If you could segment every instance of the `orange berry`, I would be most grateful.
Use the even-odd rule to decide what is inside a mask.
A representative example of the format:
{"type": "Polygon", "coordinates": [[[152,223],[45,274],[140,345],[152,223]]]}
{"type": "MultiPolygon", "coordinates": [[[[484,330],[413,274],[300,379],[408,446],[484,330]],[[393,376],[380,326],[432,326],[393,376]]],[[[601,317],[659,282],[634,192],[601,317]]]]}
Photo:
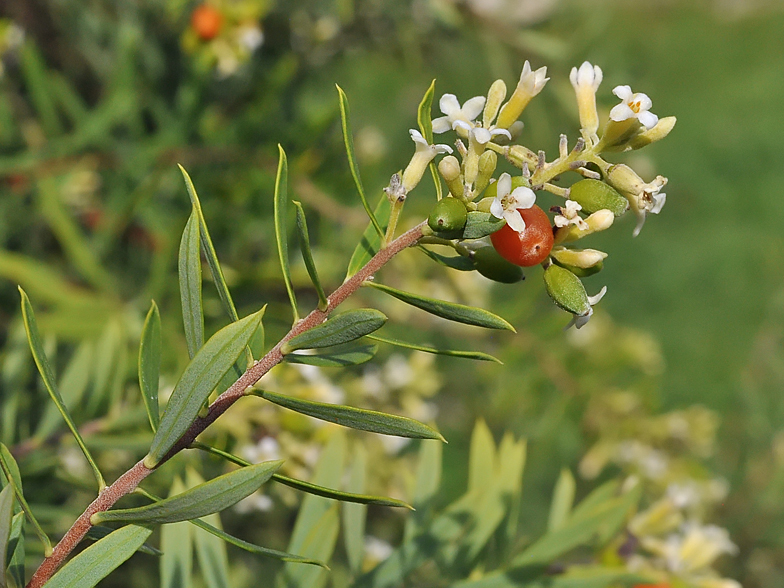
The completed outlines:
{"type": "Polygon", "coordinates": [[[548,215],[539,207],[534,205],[530,208],[518,210],[526,224],[524,232],[519,233],[506,225],[491,235],[491,242],[498,253],[506,260],[516,265],[526,267],[534,266],[544,261],[548,256],[553,246],[554,238],[548,215]]]}
{"type": "Polygon", "coordinates": [[[202,4],[193,11],[191,18],[191,26],[201,40],[208,41],[216,37],[220,32],[223,25],[223,15],[215,8],[208,4],[202,4]]]}

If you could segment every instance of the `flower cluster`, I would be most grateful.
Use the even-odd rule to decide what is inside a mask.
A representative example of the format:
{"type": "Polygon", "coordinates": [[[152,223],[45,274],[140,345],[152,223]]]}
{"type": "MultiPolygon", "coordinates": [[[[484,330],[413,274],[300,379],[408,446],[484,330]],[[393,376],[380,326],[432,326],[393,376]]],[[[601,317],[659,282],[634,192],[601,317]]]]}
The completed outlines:
{"type": "Polygon", "coordinates": [[[545,67],[534,70],[527,60],[513,91],[508,97],[505,81],[496,79],[485,96],[475,96],[463,102],[453,94],[443,94],[438,103],[442,115],[410,132],[417,150],[400,177],[396,173],[386,191],[395,206],[399,208],[438,155],[447,154],[436,166],[449,191],[430,216],[432,233],[425,242],[452,247],[459,255],[469,258],[481,274],[506,283],[522,278],[522,273],[503,269],[503,262],[525,267],[543,264],[548,292],[558,306],[574,314],[571,323],[580,328],[593,315],[593,306],[603,295],[588,296],[579,280],[600,271],[608,254],[592,249],[575,249],[567,245],[612,226],[615,220],[631,209],[638,219],[632,235],[638,235],[648,214],[659,214],[667,199],[662,190],[668,181],[662,175],[647,183],[628,165],[610,163],[603,158],[603,153],[638,149],[665,137],[674,127],[675,117],[660,118],[651,112],[652,100],[644,93],[634,93],[629,85],[616,86],[612,92],[621,102],[612,107],[603,126],[599,117],[596,95],[604,77],[600,67],[586,62],[572,69],[569,77],[575,93],[581,129],[571,151],[567,135],[560,135],[558,156],[549,162],[544,151],[535,151],[516,142],[525,128],[520,118],[530,101],[541,92],[549,80],[545,67]],[[537,205],[537,194],[548,191],[563,201],[549,208],[552,219],[537,205]],[[455,155],[448,144],[433,144],[432,136],[455,132],[455,155]],[[496,176],[500,155],[520,171],[516,176],[504,171],[496,176]],[[500,258],[491,269],[488,265],[491,255],[476,253],[491,244],[500,258]],[[560,185],[561,177],[570,172],[583,177],[568,185],[560,185]],[[443,203],[451,198],[461,203],[462,207],[443,203]],[[571,277],[558,269],[551,270],[552,265],[567,269],[571,277]]]}

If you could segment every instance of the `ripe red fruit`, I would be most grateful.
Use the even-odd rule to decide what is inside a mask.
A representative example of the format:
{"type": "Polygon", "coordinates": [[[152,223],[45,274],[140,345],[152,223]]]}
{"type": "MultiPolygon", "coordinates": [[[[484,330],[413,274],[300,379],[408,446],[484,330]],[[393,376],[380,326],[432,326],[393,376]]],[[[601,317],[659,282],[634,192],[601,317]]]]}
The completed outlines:
{"type": "Polygon", "coordinates": [[[554,239],[550,221],[546,213],[539,207],[535,205],[527,209],[518,209],[526,225],[525,229],[521,234],[506,225],[491,235],[492,244],[498,253],[505,259],[514,264],[525,267],[534,266],[544,261],[548,256],[553,246],[554,239]]]}
{"type": "Polygon", "coordinates": [[[213,39],[219,34],[223,24],[223,15],[215,8],[207,4],[202,4],[193,11],[191,18],[191,26],[201,40],[208,41],[213,39]]]}

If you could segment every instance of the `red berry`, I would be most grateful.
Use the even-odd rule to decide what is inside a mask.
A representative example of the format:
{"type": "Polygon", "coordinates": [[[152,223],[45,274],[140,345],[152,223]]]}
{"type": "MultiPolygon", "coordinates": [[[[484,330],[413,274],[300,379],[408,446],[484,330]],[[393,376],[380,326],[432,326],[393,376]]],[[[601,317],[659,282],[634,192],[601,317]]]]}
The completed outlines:
{"type": "Polygon", "coordinates": [[[223,15],[215,8],[207,4],[202,4],[195,9],[191,16],[191,26],[201,40],[208,41],[213,39],[219,34],[223,24],[223,15]]]}
{"type": "Polygon", "coordinates": [[[498,253],[505,259],[514,264],[525,267],[534,266],[544,261],[548,256],[553,246],[553,234],[548,215],[539,207],[535,205],[527,209],[518,209],[526,225],[525,230],[519,233],[506,225],[491,235],[492,244],[498,253]]]}

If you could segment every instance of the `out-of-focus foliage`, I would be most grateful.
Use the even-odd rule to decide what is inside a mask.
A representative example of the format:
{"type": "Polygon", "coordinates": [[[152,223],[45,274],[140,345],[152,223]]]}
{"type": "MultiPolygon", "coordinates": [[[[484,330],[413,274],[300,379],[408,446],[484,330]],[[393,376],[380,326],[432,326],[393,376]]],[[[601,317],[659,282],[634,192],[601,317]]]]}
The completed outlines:
{"type": "MultiPolygon", "coordinates": [[[[161,396],[165,400],[188,359],[175,272],[179,237],[191,210],[175,164],[181,163],[194,175],[224,271],[241,316],[268,301],[267,341],[276,341],[289,327],[288,295],[277,270],[272,207],[278,141],[289,153],[291,193],[304,204],[320,274],[328,292],[343,280],[348,258],[366,223],[345,162],[334,82],[351,97],[357,156],[370,199],[407,160],[417,104],[431,79],[463,98],[481,93],[496,76],[514,80],[524,59],[550,66],[553,83],[530,109],[525,131],[535,144],[554,140],[568,118],[577,126],[565,73],[586,58],[603,66],[608,87],[628,82],[655,97],[655,111],[677,114],[680,124],[665,147],[654,147],[641,165],[666,169],[671,179],[667,213],[630,245],[629,234],[600,236],[597,242],[614,252],[601,275],[613,294],[584,330],[562,334],[562,322],[537,283],[492,287],[479,276],[445,271],[412,250],[388,269],[392,286],[491,308],[513,321],[519,335],[478,334],[467,326],[435,324],[432,344],[469,338],[504,361],[505,367],[387,350],[376,365],[339,372],[299,365],[280,366],[262,384],[300,397],[393,411],[428,422],[436,418],[447,439],[444,475],[432,512],[447,513],[466,486],[469,433],[478,414],[494,429],[528,440],[528,457],[516,536],[522,549],[547,529],[554,484],[564,466],[576,472],[576,501],[611,477],[637,475],[644,489],[641,510],[628,527],[644,539],[625,564],[660,572],[669,565],[662,542],[695,538],[704,526],[679,527],[686,519],[727,526],[740,555],[719,561],[719,570],[748,588],[781,586],[784,559],[782,349],[782,173],[776,157],[784,130],[783,15],[775,2],[733,0],[669,3],[444,0],[297,2],[215,2],[226,14],[219,36],[201,40],[190,25],[194,2],[39,1],[2,3],[0,88],[0,325],[3,335],[0,437],[19,461],[26,496],[50,537],[62,534],[95,492],[88,468],[38,380],[18,310],[17,283],[29,292],[64,399],[106,477],[113,479],[147,449],[152,439],[135,374],[138,343],[151,297],[160,305],[162,324],[161,396]],[[666,513],[666,524],[655,528],[644,514],[666,513]]],[[[336,430],[249,397],[220,420],[204,440],[255,462],[283,458],[283,474],[317,481],[320,449],[336,430]]],[[[399,513],[371,507],[363,558],[356,516],[342,512],[346,541],[336,543],[333,585],[348,585],[351,573],[387,558],[390,545],[410,545],[415,534],[399,513]]],[[[355,490],[413,500],[414,454],[396,438],[351,435],[346,455],[353,468],[365,462],[367,486],[355,490]]],[[[299,492],[276,484],[268,494],[254,494],[224,516],[224,526],[258,543],[285,550],[299,492]]],[[[223,462],[191,453],[157,475],[149,490],[164,496],[190,464],[209,479],[224,471],[223,462]]],[[[244,586],[279,567],[230,547],[231,585],[244,586]]],[[[304,264],[292,264],[294,290],[304,309],[317,305],[304,264]]],[[[390,318],[435,321],[406,306],[365,292],[390,318]]],[[[204,288],[208,335],[225,323],[216,290],[204,288]]],[[[132,560],[126,568],[134,585],[155,585],[155,566],[132,560]]],[[[40,545],[27,530],[28,569],[41,561],[40,545]]],[[[479,573],[503,566],[493,544],[479,573]]],[[[201,571],[209,549],[192,529],[201,571]]],[[[617,565],[618,548],[607,539],[606,565],[617,565]]],[[[430,204],[412,198],[408,207],[425,215],[430,204]]],[[[336,529],[335,513],[326,508],[322,524],[336,529]]],[[[170,565],[190,567],[190,550],[170,565]]],[[[177,535],[162,533],[161,544],[177,545],[177,535]]],[[[426,583],[436,572],[427,565],[418,572],[426,583]]]]}

